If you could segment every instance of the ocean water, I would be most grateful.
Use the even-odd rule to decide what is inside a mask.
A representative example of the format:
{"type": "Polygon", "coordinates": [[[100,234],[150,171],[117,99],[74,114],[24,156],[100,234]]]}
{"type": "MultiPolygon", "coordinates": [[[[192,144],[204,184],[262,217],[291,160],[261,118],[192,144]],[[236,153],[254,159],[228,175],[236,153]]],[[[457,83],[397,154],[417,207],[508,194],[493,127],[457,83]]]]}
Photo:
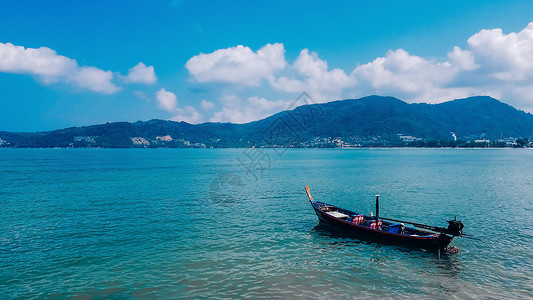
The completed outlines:
{"type": "Polygon", "coordinates": [[[533,299],[533,151],[525,149],[379,149],[371,150],[303,149],[0,149],[0,298],[139,298],[210,298],[294,298],[323,299],[338,298],[497,299],[533,299]],[[465,224],[464,232],[478,237],[482,241],[457,238],[451,244],[461,249],[461,253],[438,256],[434,253],[358,240],[319,223],[304,194],[304,185],[310,185],[314,199],[367,213],[375,209],[375,194],[380,193],[380,215],[442,226],[455,216],[465,224]]]}

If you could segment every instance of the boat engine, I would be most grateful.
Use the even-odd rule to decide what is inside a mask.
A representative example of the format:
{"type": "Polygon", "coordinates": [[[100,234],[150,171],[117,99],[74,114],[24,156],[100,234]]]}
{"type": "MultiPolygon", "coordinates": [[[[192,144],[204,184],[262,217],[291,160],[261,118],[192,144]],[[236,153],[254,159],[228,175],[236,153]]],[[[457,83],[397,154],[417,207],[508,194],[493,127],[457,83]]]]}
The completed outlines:
{"type": "Polygon", "coordinates": [[[455,236],[461,236],[463,235],[462,230],[464,228],[464,224],[462,222],[455,219],[454,220],[446,221],[449,223],[448,228],[447,227],[444,231],[444,233],[449,234],[455,236]]]}

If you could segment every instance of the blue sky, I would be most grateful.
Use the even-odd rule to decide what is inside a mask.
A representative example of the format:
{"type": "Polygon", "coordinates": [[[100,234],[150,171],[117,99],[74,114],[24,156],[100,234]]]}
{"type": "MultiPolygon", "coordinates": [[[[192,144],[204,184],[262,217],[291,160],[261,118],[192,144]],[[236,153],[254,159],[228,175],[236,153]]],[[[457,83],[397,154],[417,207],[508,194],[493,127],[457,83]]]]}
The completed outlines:
{"type": "Polygon", "coordinates": [[[527,1],[316,1],[132,1],[0,1],[0,131],[37,131],[118,121],[144,121],[156,118],[192,122],[249,122],[283,110],[302,92],[307,92],[317,102],[360,97],[373,94],[394,96],[405,101],[435,103],[475,95],[489,95],[525,111],[533,112],[533,23],[533,4],[527,1]]]}

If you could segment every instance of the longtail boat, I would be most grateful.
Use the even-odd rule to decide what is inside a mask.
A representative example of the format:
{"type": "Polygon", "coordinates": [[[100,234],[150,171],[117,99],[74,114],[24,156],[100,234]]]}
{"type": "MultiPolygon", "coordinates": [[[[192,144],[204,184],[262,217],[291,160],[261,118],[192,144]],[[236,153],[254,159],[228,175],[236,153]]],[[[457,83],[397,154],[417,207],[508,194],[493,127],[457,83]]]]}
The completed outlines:
{"type": "Polygon", "coordinates": [[[311,195],[309,187],[305,185],[305,188],[309,201],[320,221],[333,225],[347,232],[355,234],[359,236],[390,243],[398,244],[442,252],[458,252],[459,250],[455,247],[449,247],[449,245],[456,236],[467,236],[461,231],[464,227],[463,223],[455,219],[448,221],[448,227],[440,227],[427,225],[411,222],[379,217],[379,195],[376,195],[376,215],[369,216],[335,206],[324,202],[314,201],[311,195]],[[415,227],[406,227],[403,223],[409,224],[415,227]]]}

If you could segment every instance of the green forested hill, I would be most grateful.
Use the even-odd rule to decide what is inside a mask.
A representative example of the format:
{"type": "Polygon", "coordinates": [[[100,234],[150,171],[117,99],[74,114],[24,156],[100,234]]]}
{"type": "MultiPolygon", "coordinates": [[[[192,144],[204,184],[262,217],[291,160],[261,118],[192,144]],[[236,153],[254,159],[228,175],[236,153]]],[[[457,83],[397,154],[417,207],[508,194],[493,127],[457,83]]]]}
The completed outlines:
{"type": "Polygon", "coordinates": [[[0,132],[0,146],[7,147],[196,147],[244,147],[254,145],[293,145],[310,140],[339,137],[343,139],[356,137],[360,140],[379,138],[383,140],[394,139],[398,134],[424,139],[451,140],[451,131],[459,138],[464,140],[480,138],[497,139],[501,137],[518,137],[531,138],[533,134],[533,115],[516,109],[493,98],[484,96],[465,98],[437,104],[409,104],[393,97],[370,96],[359,99],[342,100],[325,103],[300,106],[290,111],[281,112],[262,120],[244,124],[216,123],[206,123],[195,125],[186,123],[160,120],[152,120],[145,122],[120,122],[80,127],[75,127],[45,132],[25,133],[0,132]]]}

